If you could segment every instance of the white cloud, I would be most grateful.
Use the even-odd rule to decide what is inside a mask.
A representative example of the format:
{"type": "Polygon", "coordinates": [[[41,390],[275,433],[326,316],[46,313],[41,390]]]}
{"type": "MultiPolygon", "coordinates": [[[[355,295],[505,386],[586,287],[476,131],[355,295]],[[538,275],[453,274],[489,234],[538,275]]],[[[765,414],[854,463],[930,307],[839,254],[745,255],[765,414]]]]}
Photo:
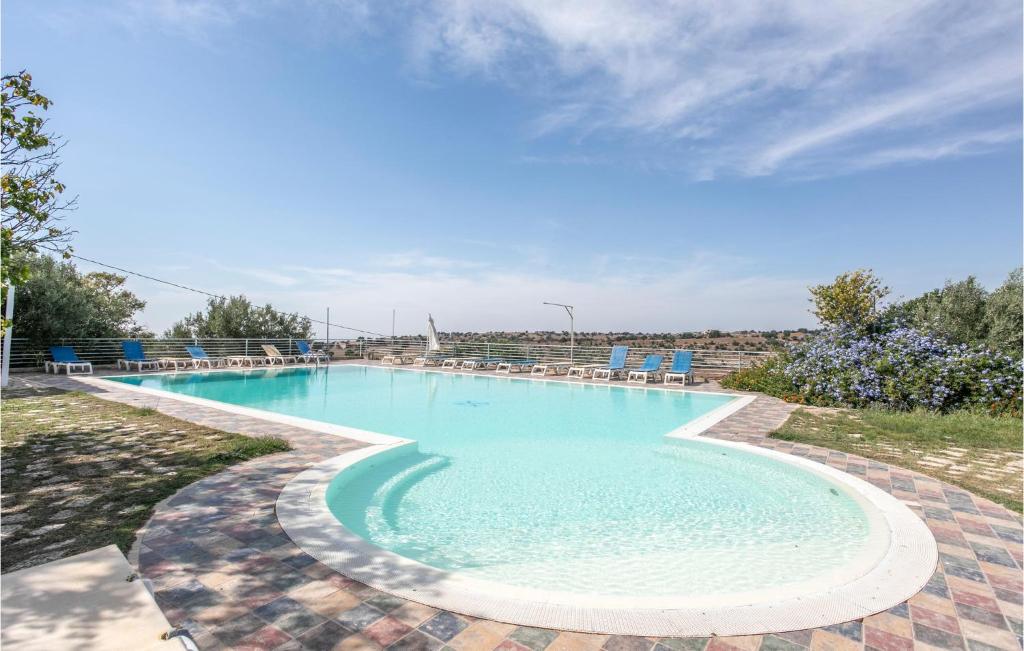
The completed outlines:
{"type": "Polygon", "coordinates": [[[375,257],[375,263],[383,267],[401,269],[434,270],[460,270],[480,268],[486,266],[484,263],[465,259],[428,255],[420,251],[393,252],[375,257]]]}
{"type": "MultiPolygon", "coordinates": [[[[624,258],[616,255],[598,256],[586,266],[587,271],[570,277],[542,269],[518,268],[464,270],[456,274],[449,269],[389,268],[363,269],[340,275],[324,275],[312,266],[299,272],[317,276],[318,282],[300,282],[294,285],[266,283],[245,294],[255,302],[321,318],[329,305],[333,322],[377,332],[390,332],[392,308],[398,311],[398,333],[421,332],[428,311],[434,315],[441,329],[476,330],[564,329],[564,315],[543,305],[543,301],[570,302],[577,306],[577,327],[581,330],[681,331],[706,329],[788,328],[812,325],[806,310],[806,284],[803,280],[759,273],[745,260],[700,251],[687,259],[660,260],[624,258]],[[740,270],[726,275],[722,269],[740,270]]],[[[151,300],[142,320],[159,332],[186,313],[203,307],[206,298],[132,280],[133,290],[151,300]]],[[[239,293],[230,286],[203,287],[225,293],[239,293]]]]}
{"type": "MultiPolygon", "coordinates": [[[[308,14],[311,30],[366,38],[389,39],[406,52],[418,79],[437,85],[449,83],[450,74],[482,77],[526,96],[540,107],[534,120],[521,128],[536,139],[570,136],[560,143],[564,152],[547,151],[544,158],[590,162],[591,148],[621,149],[621,159],[651,168],[683,170],[702,180],[721,175],[795,174],[813,177],[863,168],[865,158],[896,163],[919,160],[914,153],[924,145],[940,156],[965,154],[956,144],[981,128],[1020,131],[1021,79],[1021,5],[1019,0],[993,0],[980,5],[972,0],[825,0],[818,2],[789,0],[431,0],[421,3],[355,0],[306,0],[297,4],[270,0],[127,0],[129,20],[141,23],[143,15],[185,32],[219,28],[238,18],[283,12],[308,14]],[[890,133],[905,141],[893,148],[890,133]]],[[[1005,145],[1005,141],[975,144],[970,154],[1005,145]]]]}
{"type": "Polygon", "coordinates": [[[210,260],[210,264],[223,272],[255,279],[268,284],[279,287],[291,287],[300,283],[299,279],[293,276],[274,271],[272,267],[266,268],[244,267],[226,265],[210,260]]]}

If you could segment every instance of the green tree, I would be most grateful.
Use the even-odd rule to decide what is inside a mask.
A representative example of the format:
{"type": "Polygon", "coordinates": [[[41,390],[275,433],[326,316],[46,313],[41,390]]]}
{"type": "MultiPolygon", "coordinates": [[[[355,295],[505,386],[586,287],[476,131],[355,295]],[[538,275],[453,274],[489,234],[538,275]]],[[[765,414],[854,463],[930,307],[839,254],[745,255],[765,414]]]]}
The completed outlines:
{"type": "Polygon", "coordinates": [[[985,342],[989,326],[985,311],[989,293],[978,282],[974,276],[970,276],[964,280],[957,282],[947,282],[942,289],[933,290],[899,305],[893,312],[901,314],[908,324],[931,333],[940,335],[956,343],[980,344],[985,342]]]}
{"type": "Polygon", "coordinates": [[[17,290],[14,330],[15,336],[27,338],[36,345],[49,345],[63,338],[122,337],[144,336],[150,334],[135,321],[136,313],[145,307],[145,302],[123,287],[126,278],[114,274],[98,272],[81,274],[72,263],[57,260],[47,255],[20,253],[15,258],[15,263],[27,269],[27,277],[17,290]]]}
{"type": "Polygon", "coordinates": [[[1004,284],[991,293],[985,307],[985,317],[988,324],[986,343],[991,348],[1021,358],[1024,342],[1024,281],[1022,281],[1022,269],[1017,267],[1008,277],[1004,284]]]}
{"type": "Polygon", "coordinates": [[[172,337],[292,338],[306,339],[311,337],[313,333],[311,320],[307,317],[301,317],[295,314],[286,314],[276,310],[269,304],[261,307],[253,305],[248,299],[241,295],[228,298],[212,298],[208,300],[206,311],[194,313],[177,322],[165,332],[165,336],[172,337]]]}
{"type": "Polygon", "coordinates": [[[841,274],[832,283],[810,287],[811,301],[814,305],[811,311],[823,325],[829,326],[844,325],[863,330],[870,328],[877,320],[879,313],[879,304],[889,293],[889,288],[882,285],[880,279],[876,277],[869,268],[841,274]]]}
{"type": "Polygon", "coordinates": [[[60,164],[59,152],[63,145],[59,137],[45,131],[47,121],[36,111],[46,111],[52,102],[33,88],[31,75],[23,71],[15,75],[4,75],[0,84],[0,98],[2,105],[2,118],[0,122],[0,149],[2,153],[2,226],[0,230],[0,259],[0,283],[5,301],[8,283],[23,284],[30,270],[27,264],[28,258],[17,254],[35,252],[41,249],[67,254],[72,231],[61,223],[64,214],[74,208],[75,200],[62,197],[66,186],[55,178],[60,164]]]}

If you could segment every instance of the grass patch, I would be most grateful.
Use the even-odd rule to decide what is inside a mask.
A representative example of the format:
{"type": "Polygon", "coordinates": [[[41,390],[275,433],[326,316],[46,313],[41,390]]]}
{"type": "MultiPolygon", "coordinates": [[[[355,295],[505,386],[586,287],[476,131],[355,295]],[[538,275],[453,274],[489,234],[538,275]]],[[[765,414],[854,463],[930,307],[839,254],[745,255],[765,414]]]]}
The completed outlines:
{"type": "Polygon", "coordinates": [[[796,411],[772,436],[780,439],[831,448],[915,470],[953,484],[990,499],[1018,512],[1022,512],[1022,420],[1014,417],[997,417],[967,411],[944,414],[923,411],[897,412],[870,409],[862,410],[802,408],[796,411]]]}
{"type": "Polygon", "coordinates": [[[53,560],[113,543],[126,552],[156,504],[185,486],[237,462],[290,449],[286,442],[272,437],[252,437],[224,432],[168,417],[150,408],[135,408],[103,400],[78,392],[27,389],[6,391],[0,404],[2,419],[2,478],[3,553],[0,562],[4,572],[53,560]]]}

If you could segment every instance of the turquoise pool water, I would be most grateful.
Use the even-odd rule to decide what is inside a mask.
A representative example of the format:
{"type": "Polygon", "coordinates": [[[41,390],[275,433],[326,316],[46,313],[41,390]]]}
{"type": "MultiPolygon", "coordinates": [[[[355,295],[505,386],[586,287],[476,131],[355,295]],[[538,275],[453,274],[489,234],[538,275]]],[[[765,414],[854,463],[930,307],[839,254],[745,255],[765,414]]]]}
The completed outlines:
{"type": "Polygon", "coordinates": [[[731,396],[415,371],[350,366],[122,377],[117,381],[417,440],[416,452],[337,476],[327,493],[331,511],[347,528],[380,547],[439,568],[513,585],[587,594],[658,596],[732,593],[803,582],[835,572],[864,552],[870,526],[864,510],[843,490],[815,473],[759,455],[696,440],[667,442],[663,435],[733,400],[731,396]]]}

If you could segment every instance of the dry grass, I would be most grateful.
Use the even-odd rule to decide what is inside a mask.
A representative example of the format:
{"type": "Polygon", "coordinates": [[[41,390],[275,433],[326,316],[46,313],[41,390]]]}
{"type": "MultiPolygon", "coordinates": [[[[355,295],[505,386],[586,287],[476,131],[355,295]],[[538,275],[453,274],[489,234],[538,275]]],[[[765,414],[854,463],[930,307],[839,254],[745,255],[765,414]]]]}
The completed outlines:
{"type": "Polygon", "coordinates": [[[182,487],[240,461],[289,449],[287,442],[267,437],[256,438],[223,432],[165,416],[152,409],[139,409],[106,401],[80,393],[46,389],[6,390],[2,402],[2,478],[2,571],[7,571],[46,562],[113,543],[126,552],[137,530],[148,519],[155,505],[182,487]]]}
{"type": "Polygon", "coordinates": [[[772,435],[776,438],[821,446],[855,454],[917,471],[953,484],[990,499],[1018,512],[1022,510],[1021,494],[1024,487],[1024,456],[1022,452],[1022,423],[1020,418],[991,416],[967,412],[940,414],[928,412],[896,412],[877,410],[802,408],[793,413],[788,421],[772,435]]]}

